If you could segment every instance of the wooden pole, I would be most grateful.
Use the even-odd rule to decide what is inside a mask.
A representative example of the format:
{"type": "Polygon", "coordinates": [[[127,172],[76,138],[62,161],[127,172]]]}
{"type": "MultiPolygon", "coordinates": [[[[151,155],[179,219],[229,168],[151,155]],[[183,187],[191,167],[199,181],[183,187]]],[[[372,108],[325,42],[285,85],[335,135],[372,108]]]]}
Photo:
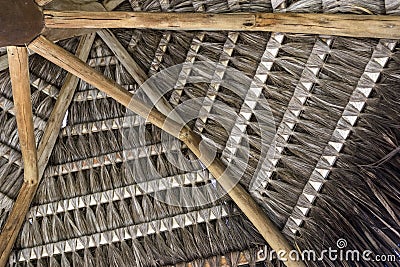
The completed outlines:
{"type": "Polygon", "coordinates": [[[30,85],[27,48],[23,47],[8,46],[7,50],[10,72],[12,87],[13,97],[16,114],[18,133],[22,156],[24,164],[24,182],[18,196],[21,201],[15,203],[12,212],[14,215],[8,217],[0,237],[0,265],[5,266],[8,258],[23,222],[30,204],[29,197],[30,193],[36,191],[38,180],[37,153],[34,132],[30,85]]]}
{"type": "MultiPolygon", "coordinates": [[[[72,73],[110,96],[120,103],[139,115],[145,118],[155,125],[183,141],[193,152],[208,168],[210,172],[227,192],[238,206],[250,220],[273,249],[277,251],[286,251],[288,254],[292,249],[292,247],[272,221],[268,218],[260,207],[244,188],[239,184],[235,184],[229,175],[225,173],[226,167],[221,160],[212,158],[212,154],[205,151],[201,153],[199,147],[202,140],[201,136],[195,133],[187,127],[182,127],[182,124],[168,118],[157,110],[153,109],[146,104],[134,98],[132,94],[113,81],[107,78],[62,48],[54,44],[43,37],[38,37],[28,47],[50,61],[72,73]]],[[[286,266],[305,266],[303,262],[288,260],[286,266]]]]}
{"type": "Polygon", "coordinates": [[[239,31],[260,31],[277,32],[300,33],[362,37],[381,38],[391,38],[396,39],[400,38],[400,16],[376,15],[323,14],[299,13],[240,13],[220,14],[198,13],[160,13],[138,12],[71,12],[49,11],[44,11],[46,28],[144,28],[170,30],[239,31]]]}
{"type": "Polygon", "coordinates": [[[20,190],[11,212],[8,217],[0,236],[0,266],[3,267],[7,266],[8,259],[21,228],[22,228],[24,222],[34,195],[36,193],[39,183],[31,185],[24,181],[20,190]]]}
{"type": "MultiPolygon", "coordinates": [[[[73,95],[79,79],[75,76],[68,74],[64,84],[60,91],[54,108],[50,116],[38,149],[38,179],[42,177],[52,152],[58,136],[65,113],[73,98],[73,95]]],[[[39,183],[36,178],[37,183],[32,184],[24,181],[11,212],[8,217],[0,236],[0,267],[5,267],[10,254],[19,232],[23,225],[31,203],[36,193],[39,183]]],[[[77,49],[76,53],[79,58],[86,61],[95,38],[95,33],[82,37],[77,49]]],[[[30,86],[29,91],[25,93],[25,97],[30,98],[30,86]]],[[[10,73],[12,73],[13,68],[10,60],[10,73]]],[[[24,175],[26,175],[26,169],[24,165],[24,175]]],[[[18,118],[18,109],[17,111],[17,120],[18,118]]],[[[17,99],[14,96],[14,101],[17,99]]],[[[17,78],[21,79],[21,76],[17,78]]]]}
{"type": "Polygon", "coordinates": [[[12,90],[17,123],[18,133],[22,156],[24,163],[24,181],[32,185],[38,183],[37,153],[34,132],[32,108],[30,83],[28,61],[28,53],[25,47],[8,46],[7,49],[12,87],[12,90]]]}

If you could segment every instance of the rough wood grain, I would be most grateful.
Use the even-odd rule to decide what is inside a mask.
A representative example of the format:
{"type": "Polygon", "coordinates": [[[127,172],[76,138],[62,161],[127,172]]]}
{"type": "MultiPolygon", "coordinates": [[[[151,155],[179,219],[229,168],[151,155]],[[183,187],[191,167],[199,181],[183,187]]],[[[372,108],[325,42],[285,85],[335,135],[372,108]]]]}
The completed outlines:
{"type": "MultiPolygon", "coordinates": [[[[58,1],[54,1],[46,8],[53,10],[74,10],[97,11],[101,12],[106,11],[112,11],[121,4],[125,0],[113,0],[105,1],[101,4],[94,0],[80,1],[81,2],[67,0],[58,1]]],[[[96,31],[96,29],[49,29],[45,28],[42,34],[44,36],[50,40],[55,41],[63,40],[65,39],[92,33],[96,31]]]]}
{"type": "MultiPolygon", "coordinates": [[[[36,183],[33,184],[25,181],[22,186],[16,200],[11,212],[8,217],[0,237],[0,267],[6,266],[6,264],[19,232],[23,225],[27,213],[38,188],[40,179],[43,175],[54,146],[56,142],[61,126],[64,117],[67,109],[73,98],[74,92],[77,86],[79,79],[75,76],[68,74],[59,94],[55,105],[47,124],[37,152],[38,164],[36,183]]],[[[82,37],[77,49],[76,54],[80,59],[86,61],[95,38],[95,33],[82,37]]],[[[24,95],[30,100],[30,86],[29,92],[24,95]]],[[[14,68],[10,60],[10,73],[14,68]]],[[[24,165],[24,175],[26,175],[26,168],[24,165]]],[[[17,116],[18,118],[18,109],[17,116]]]]}
{"type": "Polygon", "coordinates": [[[0,267],[6,266],[8,259],[20,230],[24,222],[30,206],[32,200],[32,196],[36,193],[39,183],[33,185],[26,182],[24,182],[17,197],[17,200],[14,205],[12,210],[7,219],[0,236],[0,267]]]}
{"type": "Polygon", "coordinates": [[[35,192],[38,185],[38,175],[37,156],[36,143],[34,135],[34,131],[32,110],[29,73],[27,48],[23,47],[8,46],[7,49],[10,71],[14,104],[16,114],[18,133],[22,156],[24,163],[24,183],[18,196],[21,200],[14,205],[13,209],[5,224],[2,232],[0,236],[0,266],[5,266],[8,258],[23,222],[30,204],[29,197],[32,192],[35,192]]]}
{"type": "Polygon", "coordinates": [[[36,143],[34,133],[33,118],[31,98],[30,80],[29,76],[28,55],[27,49],[23,47],[8,46],[7,49],[8,58],[10,69],[10,74],[12,87],[12,91],[18,131],[19,140],[22,156],[24,163],[24,181],[35,185],[38,181],[37,154],[36,143]]]}
{"type": "MultiPolygon", "coordinates": [[[[96,31],[96,29],[85,29],[87,30],[77,29],[72,30],[70,29],[44,29],[43,35],[50,40],[57,42],[57,41],[83,35],[92,33],[96,31]]],[[[110,11],[114,9],[124,1],[125,0],[110,0],[108,1],[104,1],[103,4],[106,9],[106,10],[110,11]]],[[[8,62],[7,55],[3,55],[5,56],[0,56],[0,71],[2,71],[8,68],[8,62]]],[[[102,9],[98,11],[104,11],[104,9],[102,9]]]]}
{"type": "MultiPolygon", "coordinates": [[[[282,250],[288,253],[292,250],[291,246],[271,220],[265,214],[248,192],[239,184],[235,184],[231,178],[230,174],[225,172],[226,167],[220,159],[213,159],[213,154],[203,150],[200,153],[200,144],[202,140],[200,136],[181,124],[168,118],[157,110],[153,109],[146,104],[134,98],[132,94],[113,81],[105,77],[65,50],[42,37],[39,37],[29,45],[29,48],[49,60],[91,84],[134,112],[143,117],[155,125],[183,141],[204,164],[244,213],[254,225],[272,248],[277,251],[282,250]]],[[[292,261],[288,261],[286,266],[305,266],[303,262],[292,261]]]]}
{"type": "Polygon", "coordinates": [[[316,34],[379,38],[391,38],[395,39],[400,38],[400,16],[374,15],[323,14],[281,13],[242,13],[220,14],[192,13],[159,13],[137,12],[66,12],[44,11],[46,27],[53,28],[143,28],[171,30],[239,31],[263,31],[316,34]]]}

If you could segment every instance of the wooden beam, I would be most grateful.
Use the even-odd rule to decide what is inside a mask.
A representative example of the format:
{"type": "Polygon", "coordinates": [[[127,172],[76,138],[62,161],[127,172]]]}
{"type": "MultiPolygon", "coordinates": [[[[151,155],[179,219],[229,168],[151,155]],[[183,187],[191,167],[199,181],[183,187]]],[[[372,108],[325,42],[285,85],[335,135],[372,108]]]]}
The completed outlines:
{"type": "MultiPolygon", "coordinates": [[[[79,79],[75,76],[68,74],[59,94],[53,110],[50,116],[38,149],[38,181],[43,175],[46,167],[57,139],[65,113],[71,102],[79,79]]],[[[35,195],[39,185],[38,182],[32,185],[28,182],[24,182],[21,188],[11,212],[8,217],[4,227],[0,235],[0,267],[5,267],[11,251],[19,232],[23,225],[31,203],[35,195]]],[[[95,38],[95,33],[82,37],[77,49],[76,54],[79,58],[86,61],[95,38]]],[[[30,99],[30,92],[24,95],[30,99]]],[[[12,65],[10,61],[10,72],[12,72],[12,65]]]]}
{"type": "Polygon", "coordinates": [[[61,67],[114,98],[118,102],[127,107],[135,106],[134,110],[139,116],[146,117],[149,113],[149,120],[158,127],[163,129],[172,134],[176,135],[176,129],[180,127],[180,124],[169,119],[166,120],[165,116],[161,113],[157,111],[151,112],[152,107],[132,97],[132,94],[114,81],[107,78],[62,48],[56,45],[42,36],[40,36],[29,44],[29,48],[43,57],[61,67]]]}
{"type": "Polygon", "coordinates": [[[13,97],[16,116],[19,140],[24,166],[24,183],[18,196],[21,200],[13,206],[13,216],[9,216],[3,228],[0,238],[0,266],[5,266],[8,258],[23,222],[30,204],[28,195],[33,191],[35,191],[38,184],[38,177],[37,154],[34,132],[31,96],[29,73],[28,56],[27,49],[23,47],[8,46],[7,49],[9,63],[13,97]]]}
{"type": "Polygon", "coordinates": [[[31,98],[31,93],[29,73],[28,56],[27,48],[21,47],[9,46],[7,49],[8,58],[10,69],[10,73],[14,106],[16,112],[16,116],[19,140],[22,156],[24,163],[24,181],[30,184],[34,184],[38,183],[37,154],[35,137],[34,132],[32,107],[31,98]]]}
{"type": "MultiPolygon", "coordinates": [[[[115,82],[107,78],[62,48],[54,44],[43,37],[38,37],[28,47],[47,59],[77,76],[104,92],[137,114],[145,118],[155,125],[183,141],[191,150],[207,167],[211,173],[228,193],[232,199],[250,220],[273,249],[277,251],[281,250],[289,253],[292,249],[292,247],[279,230],[245,189],[239,184],[235,184],[230,174],[225,173],[226,167],[220,159],[214,159],[213,154],[206,151],[200,152],[200,144],[202,138],[187,127],[182,127],[182,124],[171,119],[137,99],[129,92],[115,82]]],[[[286,262],[287,266],[305,266],[303,262],[290,260],[286,262]]]]}
{"type": "Polygon", "coordinates": [[[382,38],[391,38],[396,39],[400,38],[400,16],[376,15],[323,14],[299,13],[233,13],[227,14],[185,13],[163,13],[141,12],[72,12],[44,11],[46,28],[143,28],[169,30],[193,30],[216,31],[260,31],[317,34],[361,37],[382,38]]]}
{"type": "Polygon", "coordinates": [[[44,6],[48,4],[54,0],[35,0],[36,3],[40,6],[44,6]]]}
{"type": "Polygon", "coordinates": [[[33,197],[31,196],[36,193],[39,183],[32,185],[24,182],[20,190],[11,212],[9,215],[0,235],[0,267],[4,267],[7,266],[8,259],[21,228],[24,222],[30,206],[33,197]]]}
{"type": "MultiPolygon", "coordinates": [[[[46,27],[42,33],[43,37],[44,36],[48,39],[53,41],[57,41],[66,39],[87,34],[89,34],[96,31],[96,29],[47,29],[46,27]]],[[[91,9],[96,9],[97,12],[111,11],[118,7],[119,5],[125,1],[126,0],[105,0],[107,1],[103,1],[102,6],[100,5],[95,5],[91,6],[91,9]]],[[[74,8],[79,8],[80,6],[75,4],[74,8]]]]}

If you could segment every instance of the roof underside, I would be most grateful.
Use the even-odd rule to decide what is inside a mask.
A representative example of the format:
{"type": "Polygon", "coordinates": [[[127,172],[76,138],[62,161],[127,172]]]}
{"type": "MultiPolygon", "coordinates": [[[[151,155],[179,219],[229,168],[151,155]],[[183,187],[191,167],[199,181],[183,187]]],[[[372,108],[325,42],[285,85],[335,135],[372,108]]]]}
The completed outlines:
{"type": "MultiPolygon", "coordinates": [[[[210,61],[220,63],[211,84],[186,82],[195,74],[182,68],[173,91],[166,96],[174,107],[189,100],[204,97],[204,106],[208,106],[190,125],[216,143],[217,151],[228,162],[228,156],[240,158],[241,142],[233,156],[227,144],[232,136],[215,114],[219,113],[229,121],[232,114],[213,108],[214,103],[223,102],[248,122],[245,127],[239,127],[251,146],[248,163],[237,167],[246,171],[240,182],[248,190],[296,248],[320,250],[335,246],[338,238],[346,238],[349,248],[373,250],[377,254],[394,254],[399,252],[400,160],[398,155],[400,135],[400,51],[397,41],[293,34],[246,32],[179,32],[117,29],[112,31],[131,56],[149,76],[177,64],[210,61]],[[262,129],[258,129],[256,115],[261,113],[265,105],[263,98],[267,100],[276,128],[272,152],[264,163],[256,186],[250,182],[260,157],[262,129]],[[259,92],[255,106],[223,86],[220,80],[231,67],[251,78],[252,92],[259,92]]],[[[213,183],[213,178],[201,164],[194,162],[185,172],[172,164],[166,156],[166,151],[181,151],[189,159],[196,158],[179,142],[169,143],[169,147],[162,146],[161,130],[146,124],[146,141],[137,141],[128,157],[123,139],[132,126],[126,123],[127,112],[123,106],[84,82],[80,81],[44,176],[10,260],[10,264],[48,266],[142,266],[169,265],[193,261],[202,266],[206,258],[211,265],[218,265],[221,255],[227,255],[228,264],[236,265],[239,261],[238,251],[244,251],[248,263],[255,264],[258,249],[266,243],[228,196],[213,200],[219,187],[208,187],[192,195],[179,190],[179,186],[192,187],[213,183]],[[174,204],[174,198],[192,207],[173,206],[162,202],[163,198],[174,204]],[[162,177],[149,176],[152,165],[162,177]]],[[[396,1],[330,1],[286,1],[287,9],[272,9],[278,1],[133,1],[122,3],[116,10],[191,12],[327,12],[400,14],[400,3],[396,1]]],[[[5,221],[23,181],[23,172],[8,70],[1,70],[0,78],[0,226],[5,221]]],[[[30,68],[35,134],[38,143],[66,75],[65,71],[36,55],[30,55],[30,68]]],[[[132,92],[138,89],[137,84],[103,40],[97,35],[87,63],[132,92]]],[[[73,52],[77,49],[79,37],[59,42],[61,46],[73,52]]],[[[344,265],[324,258],[326,266],[344,265]]],[[[281,266],[281,262],[265,260],[272,266],[281,266]]],[[[0,57],[6,53],[5,48],[0,48],[0,57]]],[[[309,262],[310,267],[321,264],[309,262]]]]}

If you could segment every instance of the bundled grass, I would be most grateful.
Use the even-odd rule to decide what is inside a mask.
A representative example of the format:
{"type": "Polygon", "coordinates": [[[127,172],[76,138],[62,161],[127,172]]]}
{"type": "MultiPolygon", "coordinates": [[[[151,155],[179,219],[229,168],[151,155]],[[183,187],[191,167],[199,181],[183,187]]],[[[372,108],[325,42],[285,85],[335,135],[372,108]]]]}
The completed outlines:
{"type": "MultiPolygon", "coordinates": [[[[203,190],[194,190],[192,194],[175,187],[167,188],[162,183],[171,178],[191,189],[215,182],[199,162],[172,164],[165,153],[179,149],[186,159],[194,160],[194,156],[181,144],[169,147],[160,145],[161,130],[145,124],[145,138],[139,140],[137,133],[128,131],[121,121],[127,109],[81,80],[74,101],[69,110],[66,130],[58,139],[45,175],[18,241],[14,258],[25,257],[19,264],[30,266],[156,266],[192,261],[194,266],[203,266],[207,257],[210,266],[218,266],[220,255],[225,255],[230,266],[237,266],[239,251],[248,249],[249,266],[254,266],[258,246],[264,243],[254,228],[227,196],[217,200],[213,198],[220,188],[216,186],[203,190]],[[45,257],[33,260],[30,256],[44,248],[49,249],[45,257]],[[124,158],[124,149],[131,149],[134,158],[124,158]],[[57,243],[59,253],[49,252],[52,243],[57,243]],[[131,139],[131,148],[123,145],[123,138],[131,139]],[[214,210],[212,215],[209,210],[220,206],[225,208],[214,210]],[[143,154],[146,149],[150,151],[150,156],[143,154]],[[204,180],[198,182],[196,173],[204,180]],[[135,187],[139,183],[147,189],[135,187]],[[67,242],[72,251],[66,251],[67,242]]],[[[241,32],[230,41],[228,32],[179,32],[114,29],[113,33],[143,70],[150,75],[178,64],[203,61],[222,62],[229,68],[236,68],[252,80],[256,74],[267,74],[266,81],[258,85],[265,100],[258,99],[253,111],[262,114],[268,107],[272,110],[274,127],[284,123],[295,124],[289,135],[272,175],[254,195],[270,217],[279,227],[283,227],[292,213],[340,118],[379,40],[285,34],[283,40],[273,40],[271,33],[241,32]],[[313,85],[296,116],[284,116],[289,104],[301,100],[293,98],[304,78],[313,85]],[[156,68],[151,69],[157,51],[166,39],[168,43],[156,68]],[[265,53],[269,43],[280,49],[276,56],[265,53]],[[327,38],[333,42],[315,50],[315,43],[327,38]],[[273,63],[269,70],[262,69],[266,59],[273,63]],[[315,67],[319,69],[314,76],[308,71],[315,67]],[[311,58],[316,55],[327,54],[327,58],[311,58]]],[[[399,105],[400,53],[396,50],[361,114],[359,120],[309,213],[295,235],[287,235],[301,249],[322,249],[335,246],[338,238],[346,238],[351,248],[362,250],[370,249],[379,254],[398,254],[400,240],[399,217],[399,105]]],[[[178,103],[205,96],[228,105],[231,110],[214,107],[207,111],[205,122],[193,121],[188,123],[217,145],[217,154],[227,161],[224,151],[232,131],[235,116],[244,110],[248,83],[227,73],[231,83],[242,89],[233,92],[221,84],[217,87],[195,82],[196,73],[189,73],[184,85],[166,98],[175,97],[178,103]]],[[[0,96],[2,105],[0,115],[0,227],[4,221],[22,182],[22,165],[15,119],[12,110],[11,86],[8,72],[0,72],[0,96]]],[[[53,107],[60,87],[64,83],[66,72],[34,54],[30,60],[31,82],[39,81],[32,93],[37,142],[41,137],[46,121],[53,107]],[[53,86],[53,92],[46,91],[48,86],[53,86]]],[[[198,1],[176,0],[172,1],[132,0],[119,5],[118,10],[185,12],[272,12],[271,1],[198,1]]],[[[281,12],[316,12],[372,14],[396,14],[400,8],[395,1],[301,1],[287,1],[281,12]]],[[[249,155],[243,155],[243,142],[239,143],[237,152],[231,156],[237,165],[235,171],[246,170],[241,183],[248,189],[260,158],[263,134],[272,135],[272,129],[258,127],[254,113],[248,121],[243,134],[248,135],[249,155]]],[[[89,63],[108,77],[135,92],[137,85],[102,40],[97,36],[89,56],[89,63]]],[[[60,43],[72,53],[77,47],[77,38],[60,43]]],[[[329,266],[341,266],[348,263],[332,262],[326,258],[322,264],[329,266]]],[[[265,261],[266,266],[283,266],[280,261],[265,261]]]]}
{"type": "Polygon", "coordinates": [[[363,42],[364,50],[359,46],[351,46],[346,42],[355,43],[362,41],[346,38],[336,38],[327,59],[322,68],[314,86],[305,103],[298,118],[288,122],[296,124],[294,131],[290,133],[290,137],[276,166],[275,172],[264,191],[260,191],[265,206],[278,225],[283,226],[291,213],[302,191],[332,134],[352,92],[356,86],[364,68],[371,56],[374,43],[367,47],[363,42]]]}
{"type": "MultiPolygon", "coordinates": [[[[226,231],[221,242],[231,244],[231,249],[240,250],[245,242],[242,235],[234,234],[245,229],[240,217],[233,216],[228,219],[230,227],[224,225],[222,230],[220,220],[210,223],[205,223],[186,228],[169,231],[161,234],[157,234],[111,244],[98,246],[94,248],[81,251],[64,253],[32,261],[33,265],[56,266],[65,266],[65,264],[78,265],[92,264],[96,266],[148,266],[169,265],[181,262],[189,262],[201,258],[208,258],[219,250],[213,250],[215,240],[212,237],[219,231],[226,231]]],[[[222,253],[232,260],[238,252],[232,252],[225,249],[222,253]]],[[[248,235],[259,240],[258,235],[247,231],[248,235]]],[[[257,250],[252,250],[253,256],[255,256],[257,250]]],[[[218,266],[216,261],[214,266],[218,266]]]]}
{"type": "MultiPolygon", "coordinates": [[[[387,67],[383,70],[381,79],[375,87],[365,109],[337,161],[317,200],[315,207],[312,207],[309,217],[300,229],[296,242],[301,246],[319,251],[322,247],[336,247],[335,242],[340,238],[345,238],[348,242],[347,248],[361,250],[370,249],[375,254],[389,254],[398,255],[399,251],[398,245],[400,238],[398,229],[400,224],[398,215],[399,195],[398,190],[399,186],[398,131],[398,78],[398,51],[393,56],[387,67]],[[322,232],[326,234],[317,234],[322,232]]],[[[341,266],[339,262],[331,262],[326,259],[332,266],[341,266]]],[[[395,266],[396,263],[387,262],[387,266],[395,266]]]]}
{"type": "Polygon", "coordinates": [[[284,11],[290,12],[313,13],[343,13],[366,14],[385,14],[388,10],[396,8],[395,4],[391,4],[387,5],[388,1],[380,0],[375,1],[375,0],[362,1],[358,0],[338,0],[340,1],[332,0],[289,0],[287,7],[284,11]]]}

